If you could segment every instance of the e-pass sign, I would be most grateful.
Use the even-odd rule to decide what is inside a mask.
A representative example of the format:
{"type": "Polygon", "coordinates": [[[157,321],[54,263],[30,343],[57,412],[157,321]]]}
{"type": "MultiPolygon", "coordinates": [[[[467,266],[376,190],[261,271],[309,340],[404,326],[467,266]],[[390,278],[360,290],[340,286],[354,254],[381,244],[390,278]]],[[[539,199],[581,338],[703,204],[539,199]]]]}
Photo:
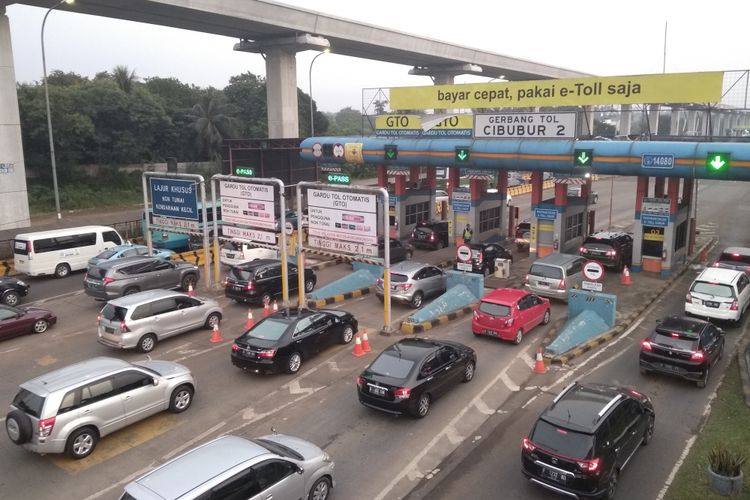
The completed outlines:
{"type": "Polygon", "coordinates": [[[456,253],[457,259],[462,262],[468,262],[471,260],[471,256],[472,252],[470,247],[466,245],[461,245],[457,248],[456,253]]]}
{"type": "Polygon", "coordinates": [[[587,261],[583,267],[583,272],[584,276],[587,280],[594,281],[598,281],[602,279],[604,275],[604,270],[603,266],[599,262],[593,261],[587,261]]]}

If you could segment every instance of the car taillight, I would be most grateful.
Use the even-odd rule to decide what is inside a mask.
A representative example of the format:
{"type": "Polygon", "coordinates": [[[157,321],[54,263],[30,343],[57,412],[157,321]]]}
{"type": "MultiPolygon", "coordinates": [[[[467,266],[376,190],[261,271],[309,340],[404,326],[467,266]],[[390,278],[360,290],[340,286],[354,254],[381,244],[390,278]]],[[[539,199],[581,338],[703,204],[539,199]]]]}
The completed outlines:
{"type": "Polygon", "coordinates": [[[594,473],[598,472],[601,462],[599,458],[597,458],[590,460],[578,461],[576,462],[579,467],[583,472],[590,473],[594,473]]]}
{"type": "Polygon", "coordinates": [[[566,288],[566,283],[564,277],[562,280],[561,278],[558,288],[560,290],[565,290],[566,288]]]}
{"type": "Polygon", "coordinates": [[[276,349],[265,349],[267,350],[262,350],[258,352],[258,356],[261,358],[265,358],[270,359],[274,358],[274,357],[276,353],[276,349]]]}
{"type": "Polygon", "coordinates": [[[119,327],[121,332],[128,332],[130,331],[128,327],[125,322],[126,321],[121,321],[119,327]]]}
{"type": "Polygon", "coordinates": [[[412,239],[416,239],[416,230],[411,233],[411,237],[412,239]]]}
{"type": "Polygon", "coordinates": [[[650,341],[647,339],[642,341],[641,346],[642,350],[647,351],[652,351],[652,347],[650,341]]]}
{"type": "Polygon", "coordinates": [[[730,310],[734,311],[738,310],[738,301],[735,299],[730,306],[730,310]]]}
{"type": "Polygon", "coordinates": [[[103,285],[106,285],[115,281],[115,279],[110,277],[104,277],[102,281],[103,285]]]}
{"type": "Polygon", "coordinates": [[[529,274],[526,274],[524,279],[524,283],[527,284],[529,283],[529,274]]]}
{"type": "Polygon", "coordinates": [[[358,376],[356,380],[357,385],[358,387],[362,387],[364,384],[364,379],[362,376],[358,376]]]}
{"type": "Polygon", "coordinates": [[[28,255],[31,255],[33,250],[32,249],[32,243],[31,241],[27,241],[26,244],[26,251],[28,255]]]}
{"type": "Polygon", "coordinates": [[[97,315],[97,322],[100,322],[101,321],[103,316],[102,315],[101,313],[97,315]]]}
{"type": "Polygon", "coordinates": [[[474,319],[479,319],[480,316],[478,311],[474,309],[473,314],[474,319]]]}
{"type": "Polygon", "coordinates": [[[39,419],[38,425],[39,437],[48,437],[51,433],[53,429],[55,422],[55,417],[51,417],[46,419],[39,419]]]}
{"type": "Polygon", "coordinates": [[[223,285],[224,287],[228,287],[229,285],[229,281],[228,277],[225,277],[223,280],[223,285]]]}
{"type": "Polygon", "coordinates": [[[691,361],[696,361],[700,362],[704,361],[704,355],[703,351],[693,351],[691,354],[691,361]]]}
{"type": "Polygon", "coordinates": [[[515,318],[511,317],[509,319],[505,320],[505,326],[511,326],[513,323],[515,318]]]}
{"type": "Polygon", "coordinates": [[[580,253],[585,254],[583,253],[588,253],[588,249],[584,247],[580,247],[579,250],[580,253]]]}
{"type": "Polygon", "coordinates": [[[404,283],[402,284],[396,285],[396,287],[403,290],[407,290],[411,288],[414,285],[410,283],[404,283]]]}
{"type": "Polygon", "coordinates": [[[380,286],[382,286],[384,282],[385,281],[381,278],[377,278],[376,280],[376,284],[380,286]]]}
{"type": "Polygon", "coordinates": [[[610,250],[605,254],[608,256],[615,256],[617,254],[616,250],[610,250]]]}
{"type": "Polygon", "coordinates": [[[713,262],[713,267],[719,267],[719,262],[715,262],[714,264],[713,262]]]}
{"type": "Polygon", "coordinates": [[[410,392],[411,392],[410,388],[396,388],[394,391],[394,397],[397,399],[406,399],[410,397],[410,392]]]}
{"type": "Polygon", "coordinates": [[[246,291],[250,291],[254,289],[254,283],[251,281],[247,283],[244,288],[246,291]]]}
{"type": "Polygon", "coordinates": [[[477,260],[480,265],[483,261],[483,253],[481,252],[479,252],[477,260]]]}
{"type": "Polygon", "coordinates": [[[239,351],[241,349],[239,345],[237,344],[233,344],[231,348],[233,352],[234,351],[239,351]]]}
{"type": "Polygon", "coordinates": [[[687,293],[686,296],[686,302],[688,303],[692,303],[692,295],[689,293],[687,293]]]}
{"type": "Polygon", "coordinates": [[[527,438],[523,438],[522,444],[523,448],[524,449],[529,452],[533,452],[535,450],[536,446],[527,438]]]}
{"type": "Polygon", "coordinates": [[[435,240],[435,233],[433,233],[435,232],[431,233],[429,238],[431,242],[435,240]]]}

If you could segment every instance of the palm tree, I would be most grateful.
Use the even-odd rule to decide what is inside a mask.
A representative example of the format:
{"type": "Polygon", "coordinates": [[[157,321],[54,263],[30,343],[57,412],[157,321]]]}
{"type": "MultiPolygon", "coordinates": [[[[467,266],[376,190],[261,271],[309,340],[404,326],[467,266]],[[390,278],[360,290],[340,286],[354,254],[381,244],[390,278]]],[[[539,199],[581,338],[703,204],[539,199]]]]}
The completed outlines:
{"type": "Polygon", "coordinates": [[[134,71],[129,71],[128,67],[124,65],[116,65],[112,72],[112,77],[115,82],[122,91],[128,94],[132,91],[135,82],[137,82],[138,78],[134,71]]]}
{"type": "Polygon", "coordinates": [[[199,102],[194,105],[189,113],[192,128],[197,132],[202,151],[206,152],[210,159],[220,159],[221,146],[224,139],[233,137],[238,127],[239,121],[230,114],[229,106],[225,103],[222,94],[212,93],[201,97],[199,102]]]}

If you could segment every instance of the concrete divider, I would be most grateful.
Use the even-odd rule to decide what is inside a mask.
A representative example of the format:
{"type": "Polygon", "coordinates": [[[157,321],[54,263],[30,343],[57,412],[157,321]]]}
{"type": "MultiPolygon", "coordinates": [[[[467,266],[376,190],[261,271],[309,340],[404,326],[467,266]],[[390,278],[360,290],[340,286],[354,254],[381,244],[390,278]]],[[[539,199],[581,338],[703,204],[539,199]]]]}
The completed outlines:
{"type": "Polygon", "coordinates": [[[408,317],[401,323],[400,330],[405,333],[419,333],[472,312],[474,306],[483,294],[484,288],[484,276],[477,274],[450,270],[446,271],[447,279],[447,292],[436,298],[432,302],[408,317]]]}

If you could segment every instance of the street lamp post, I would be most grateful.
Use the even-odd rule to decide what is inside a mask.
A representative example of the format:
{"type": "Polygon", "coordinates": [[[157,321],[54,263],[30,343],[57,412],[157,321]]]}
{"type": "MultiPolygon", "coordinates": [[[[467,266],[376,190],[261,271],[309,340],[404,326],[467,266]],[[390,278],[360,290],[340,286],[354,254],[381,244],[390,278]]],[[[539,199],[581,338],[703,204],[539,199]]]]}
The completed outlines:
{"type": "Polygon", "coordinates": [[[53,181],[53,185],[54,191],[57,219],[61,220],[61,214],[58,185],[57,181],[56,164],[51,116],[47,77],[44,37],[44,30],[47,18],[51,11],[65,3],[72,4],[75,0],[61,0],[48,9],[43,19],[41,30],[41,45],[43,69],[43,76],[45,95],[48,130],[53,181]]]}
{"type": "Polygon", "coordinates": [[[313,65],[316,59],[322,55],[330,52],[330,49],[326,48],[321,52],[316,55],[312,60],[310,64],[309,71],[309,87],[310,109],[310,128],[311,126],[310,137],[314,136],[314,114],[313,107],[312,84],[312,71],[313,65]]]}

